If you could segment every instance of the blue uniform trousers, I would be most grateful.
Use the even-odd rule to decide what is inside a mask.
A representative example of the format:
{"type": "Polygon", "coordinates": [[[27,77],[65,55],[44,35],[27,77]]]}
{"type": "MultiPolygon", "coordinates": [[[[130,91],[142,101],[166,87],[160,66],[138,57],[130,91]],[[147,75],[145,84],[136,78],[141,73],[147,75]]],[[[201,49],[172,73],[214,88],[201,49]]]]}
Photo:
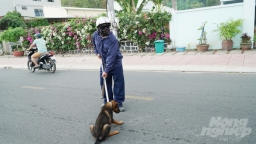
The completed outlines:
{"type": "MultiPolygon", "coordinates": [[[[125,99],[125,87],[123,71],[123,67],[121,66],[119,67],[117,67],[109,71],[108,75],[106,79],[106,81],[108,92],[109,101],[113,100],[113,99],[117,102],[118,102],[120,108],[125,99]],[[114,82],[114,85],[111,84],[114,82]],[[112,85],[113,87],[113,89],[112,90],[112,85]]],[[[104,84],[104,82],[102,76],[102,70],[100,67],[100,83],[101,89],[104,84]]],[[[106,103],[107,102],[106,95],[105,93],[104,95],[104,103],[106,103]]]]}

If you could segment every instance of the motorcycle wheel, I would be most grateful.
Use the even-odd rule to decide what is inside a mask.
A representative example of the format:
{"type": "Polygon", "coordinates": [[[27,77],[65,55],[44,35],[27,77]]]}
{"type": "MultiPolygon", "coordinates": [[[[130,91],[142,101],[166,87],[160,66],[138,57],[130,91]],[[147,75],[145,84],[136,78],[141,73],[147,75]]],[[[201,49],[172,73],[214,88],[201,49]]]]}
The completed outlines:
{"type": "Polygon", "coordinates": [[[46,71],[53,73],[56,71],[56,65],[51,59],[47,59],[47,62],[51,64],[51,68],[46,71]]]}
{"type": "Polygon", "coordinates": [[[32,61],[28,61],[27,64],[28,70],[32,73],[36,70],[33,68],[33,64],[34,65],[32,61]]]}

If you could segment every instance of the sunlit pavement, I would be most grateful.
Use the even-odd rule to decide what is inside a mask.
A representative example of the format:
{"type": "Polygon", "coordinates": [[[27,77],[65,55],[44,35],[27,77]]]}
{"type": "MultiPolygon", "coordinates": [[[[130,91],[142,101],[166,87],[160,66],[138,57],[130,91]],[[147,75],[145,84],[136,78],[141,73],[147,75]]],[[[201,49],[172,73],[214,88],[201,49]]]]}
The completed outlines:
{"type": "MultiPolygon", "coordinates": [[[[245,51],[239,50],[224,51],[222,50],[213,50],[204,52],[190,51],[181,52],[171,51],[160,53],[151,52],[145,53],[123,53],[123,64],[124,70],[133,71],[172,71],[195,72],[233,72],[256,73],[256,50],[252,50],[245,51]]],[[[87,70],[98,70],[101,64],[101,60],[98,59],[94,54],[88,53],[81,54],[67,54],[61,55],[59,54],[55,55],[57,62],[57,70],[66,70],[70,69],[87,70]]],[[[5,55],[0,57],[0,68],[16,68],[27,69],[27,56],[19,57],[15,57],[12,55],[5,55]]]]}

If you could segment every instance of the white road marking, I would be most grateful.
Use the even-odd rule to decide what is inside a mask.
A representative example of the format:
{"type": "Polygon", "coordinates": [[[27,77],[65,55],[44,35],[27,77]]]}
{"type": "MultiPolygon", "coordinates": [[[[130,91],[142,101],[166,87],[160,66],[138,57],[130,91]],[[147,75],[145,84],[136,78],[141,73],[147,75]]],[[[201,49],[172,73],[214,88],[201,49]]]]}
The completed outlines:
{"type": "Polygon", "coordinates": [[[21,88],[33,89],[42,90],[47,89],[42,87],[37,87],[27,86],[22,86],[21,88]]]}
{"type": "Polygon", "coordinates": [[[154,99],[153,97],[149,97],[135,96],[131,96],[127,95],[124,97],[131,99],[144,100],[150,101],[154,99]]]}

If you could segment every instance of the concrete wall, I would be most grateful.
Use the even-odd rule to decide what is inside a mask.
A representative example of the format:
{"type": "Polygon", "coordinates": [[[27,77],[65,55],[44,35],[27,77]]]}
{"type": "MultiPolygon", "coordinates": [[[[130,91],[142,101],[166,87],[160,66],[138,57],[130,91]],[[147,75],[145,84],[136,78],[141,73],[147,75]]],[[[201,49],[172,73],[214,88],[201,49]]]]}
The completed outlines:
{"type": "Polygon", "coordinates": [[[245,0],[244,1],[244,6],[243,17],[245,20],[244,22],[243,33],[247,33],[250,36],[252,36],[252,40],[253,40],[254,32],[254,25],[252,24],[255,24],[255,4],[256,2],[252,0],[251,1],[245,0]]]}
{"type": "Polygon", "coordinates": [[[14,11],[15,10],[13,5],[13,1],[9,0],[0,0],[0,16],[4,16],[8,11],[14,11]]]}
{"type": "MultiPolygon", "coordinates": [[[[244,3],[225,5],[211,7],[194,9],[190,10],[176,11],[172,10],[173,18],[170,24],[170,30],[173,47],[182,46],[188,47],[188,44],[190,44],[192,49],[195,49],[198,42],[198,38],[200,37],[201,31],[197,30],[205,20],[207,23],[205,27],[205,31],[207,32],[207,43],[210,44],[209,49],[222,49],[222,40],[220,40],[217,32],[212,32],[217,28],[217,24],[224,22],[230,18],[237,19],[241,18],[245,20],[241,29],[243,32],[247,32],[251,36],[253,36],[254,18],[254,10],[255,2],[250,1],[250,2],[246,1],[249,3],[244,3]]],[[[234,44],[233,48],[240,48],[240,44],[241,40],[240,35],[241,37],[242,33],[237,35],[237,36],[233,38],[234,44]]]]}
{"type": "Polygon", "coordinates": [[[12,50],[11,45],[9,42],[2,41],[3,49],[5,55],[11,55],[12,54],[12,50]]]}

